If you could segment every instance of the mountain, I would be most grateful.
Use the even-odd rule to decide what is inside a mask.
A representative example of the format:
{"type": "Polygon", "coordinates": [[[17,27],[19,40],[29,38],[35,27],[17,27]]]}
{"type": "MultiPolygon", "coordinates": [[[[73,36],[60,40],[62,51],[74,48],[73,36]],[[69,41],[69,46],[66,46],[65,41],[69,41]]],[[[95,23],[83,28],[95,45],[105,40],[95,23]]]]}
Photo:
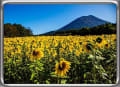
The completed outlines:
{"type": "Polygon", "coordinates": [[[77,30],[75,29],[80,29],[84,27],[89,27],[87,28],[94,27],[100,25],[106,24],[107,23],[111,23],[109,22],[108,22],[99,18],[92,15],[87,15],[89,16],[83,16],[78,18],[74,20],[68,24],[59,29],[55,31],[51,31],[43,34],[41,35],[52,35],[56,33],[57,32],[67,30],[72,30],[70,29],[74,30],[73,29],[77,30]]]}
{"type": "Polygon", "coordinates": [[[84,27],[92,27],[100,25],[107,23],[108,23],[108,22],[101,19],[92,15],[88,15],[90,16],[83,16],[79,18],[78,18],[67,25],[63,27],[60,29],[58,30],[62,30],[75,29],[80,29],[84,27]]]}

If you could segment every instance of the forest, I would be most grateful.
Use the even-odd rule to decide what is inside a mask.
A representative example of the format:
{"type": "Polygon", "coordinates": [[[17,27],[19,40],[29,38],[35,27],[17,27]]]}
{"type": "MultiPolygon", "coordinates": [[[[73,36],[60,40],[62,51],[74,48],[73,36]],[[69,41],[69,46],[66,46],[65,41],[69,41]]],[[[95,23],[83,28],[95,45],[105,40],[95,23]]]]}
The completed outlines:
{"type": "MultiPolygon", "coordinates": [[[[81,35],[81,36],[84,36],[84,35],[102,35],[102,34],[115,34],[116,33],[116,24],[106,23],[107,24],[99,25],[99,26],[91,27],[92,28],[84,27],[80,29],[67,29],[68,30],[56,31],[51,34],[50,35],[58,35],[59,36],[59,35],[66,36],[66,35],[81,35]]],[[[49,35],[49,34],[48,35],[49,35]]]]}
{"type": "Polygon", "coordinates": [[[6,23],[8,24],[4,24],[4,36],[7,37],[18,37],[29,36],[33,35],[33,34],[30,28],[26,28],[20,24],[14,24],[6,23]]]}
{"type": "MultiPolygon", "coordinates": [[[[95,35],[110,34],[115,34],[116,32],[116,24],[107,23],[105,24],[89,28],[88,27],[84,27],[80,29],[74,29],[60,30],[49,32],[45,34],[40,34],[40,36],[46,35],[47,36],[53,36],[51,35],[60,36],[77,35],[82,35],[80,36],[89,35],[95,35]]],[[[25,28],[23,25],[19,24],[14,24],[6,23],[8,24],[4,24],[4,36],[7,37],[18,37],[29,36],[33,36],[33,33],[31,29],[29,28],[25,28]]]]}

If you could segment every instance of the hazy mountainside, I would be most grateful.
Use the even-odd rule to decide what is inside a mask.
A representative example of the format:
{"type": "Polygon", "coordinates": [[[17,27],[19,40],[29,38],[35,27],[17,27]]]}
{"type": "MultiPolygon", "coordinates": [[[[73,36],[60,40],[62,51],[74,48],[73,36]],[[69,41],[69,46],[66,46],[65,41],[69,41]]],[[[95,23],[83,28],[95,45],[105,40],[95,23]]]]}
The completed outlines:
{"type": "Polygon", "coordinates": [[[70,30],[73,29],[71,30],[76,29],[74,30],[79,29],[86,27],[90,28],[93,27],[100,25],[106,24],[107,23],[111,23],[109,22],[108,22],[99,18],[92,15],[88,15],[90,16],[83,16],[81,17],[76,19],[70,23],[65,26],[64,26],[61,28],[55,31],[51,31],[43,34],[41,35],[54,35],[56,32],[61,31],[70,30]]]}
{"type": "Polygon", "coordinates": [[[100,25],[107,23],[108,23],[108,22],[94,16],[90,15],[88,16],[83,16],[79,18],[78,18],[67,25],[63,27],[60,29],[58,30],[62,30],[73,29],[79,29],[85,27],[92,27],[100,25]]]}

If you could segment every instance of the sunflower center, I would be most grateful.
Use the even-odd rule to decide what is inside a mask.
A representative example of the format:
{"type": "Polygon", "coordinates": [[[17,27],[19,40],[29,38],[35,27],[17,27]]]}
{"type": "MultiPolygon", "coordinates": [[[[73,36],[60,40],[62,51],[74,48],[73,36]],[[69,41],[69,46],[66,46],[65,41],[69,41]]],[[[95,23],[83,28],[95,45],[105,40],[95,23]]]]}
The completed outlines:
{"type": "Polygon", "coordinates": [[[82,45],[82,42],[79,42],[80,45],[82,45]]]}
{"type": "Polygon", "coordinates": [[[93,48],[92,44],[88,43],[86,46],[87,50],[92,50],[92,46],[93,48]]]}
{"type": "Polygon", "coordinates": [[[101,43],[102,42],[102,38],[98,37],[96,40],[96,42],[101,43]]]}
{"type": "Polygon", "coordinates": [[[34,50],[33,52],[33,56],[37,56],[39,53],[39,52],[34,50]]]}
{"type": "Polygon", "coordinates": [[[108,44],[105,44],[106,47],[108,47],[108,44]]]}
{"type": "Polygon", "coordinates": [[[63,61],[62,66],[59,64],[59,70],[64,70],[66,65],[63,61]]]}

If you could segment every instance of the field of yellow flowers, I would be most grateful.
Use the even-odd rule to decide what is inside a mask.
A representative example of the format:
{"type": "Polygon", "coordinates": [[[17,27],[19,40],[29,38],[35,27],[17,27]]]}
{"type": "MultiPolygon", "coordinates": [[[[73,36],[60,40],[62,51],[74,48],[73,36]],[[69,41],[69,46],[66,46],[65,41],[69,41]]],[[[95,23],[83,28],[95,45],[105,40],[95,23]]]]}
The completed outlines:
{"type": "Polygon", "coordinates": [[[110,35],[102,35],[74,36],[38,36],[22,37],[4,38],[4,80],[6,84],[12,83],[13,84],[32,84],[30,83],[37,84],[92,84],[111,84],[116,83],[116,66],[117,58],[116,53],[117,55],[116,44],[116,37],[115,33],[110,35]]]}

